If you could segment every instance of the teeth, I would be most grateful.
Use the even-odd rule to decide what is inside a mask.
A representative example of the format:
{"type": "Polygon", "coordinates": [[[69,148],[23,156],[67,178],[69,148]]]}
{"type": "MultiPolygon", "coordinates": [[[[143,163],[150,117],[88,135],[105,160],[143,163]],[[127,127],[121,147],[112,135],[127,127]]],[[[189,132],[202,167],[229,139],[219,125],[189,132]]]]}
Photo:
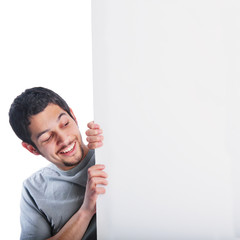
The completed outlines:
{"type": "Polygon", "coordinates": [[[62,153],[66,153],[71,151],[74,147],[74,142],[72,145],[63,151],[60,152],[62,153]]]}

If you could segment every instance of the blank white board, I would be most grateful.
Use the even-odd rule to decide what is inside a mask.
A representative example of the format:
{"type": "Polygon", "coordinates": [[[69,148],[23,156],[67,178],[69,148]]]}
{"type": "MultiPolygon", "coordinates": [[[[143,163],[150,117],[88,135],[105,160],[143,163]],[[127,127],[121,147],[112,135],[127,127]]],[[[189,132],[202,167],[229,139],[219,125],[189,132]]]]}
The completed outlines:
{"type": "Polygon", "coordinates": [[[240,71],[238,67],[240,60],[240,1],[214,0],[202,1],[184,0],[180,1],[148,0],[92,0],[93,56],[94,117],[104,130],[104,147],[96,151],[96,161],[105,164],[109,177],[109,183],[106,194],[98,199],[97,218],[98,240],[139,240],[144,239],[185,240],[236,239],[240,234],[240,213],[238,203],[240,204],[240,183],[239,172],[240,120],[239,108],[240,104],[240,71]]]}

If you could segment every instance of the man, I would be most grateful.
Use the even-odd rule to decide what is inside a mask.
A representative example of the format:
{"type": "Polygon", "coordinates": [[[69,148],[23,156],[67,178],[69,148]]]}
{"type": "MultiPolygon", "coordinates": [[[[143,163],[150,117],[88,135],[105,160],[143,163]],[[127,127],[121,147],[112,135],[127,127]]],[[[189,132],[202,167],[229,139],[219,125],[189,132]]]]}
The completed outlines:
{"type": "Polygon", "coordinates": [[[12,104],[9,113],[9,121],[15,133],[22,141],[22,146],[35,155],[41,155],[52,163],[51,164],[37,172],[24,181],[21,202],[21,239],[62,239],[60,240],[69,239],[96,239],[96,224],[95,217],[97,196],[106,192],[103,185],[107,185],[107,174],[103,171],[104,165],[95,165],[94,151],[93,149],[102,145],[102,131],[98,125],[93,122],[88,124],[89,129],[86,133],[88,137],[88,145],[84,144],[73,112],[62,98],[54,92],[48,89],[40,87],[28,89],[16,98],[12,104]]]}

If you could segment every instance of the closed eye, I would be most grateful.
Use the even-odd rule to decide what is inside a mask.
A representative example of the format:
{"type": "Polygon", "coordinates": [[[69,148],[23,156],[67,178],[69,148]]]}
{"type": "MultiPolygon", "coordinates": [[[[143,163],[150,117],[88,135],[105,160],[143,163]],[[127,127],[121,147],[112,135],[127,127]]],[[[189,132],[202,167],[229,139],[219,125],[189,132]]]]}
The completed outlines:
{"type": "Polygon", "coordinates": [[[50,135],[47,139],[43,140],[43,142],[47,142],[51,139],[52,135],[50,135]]]}

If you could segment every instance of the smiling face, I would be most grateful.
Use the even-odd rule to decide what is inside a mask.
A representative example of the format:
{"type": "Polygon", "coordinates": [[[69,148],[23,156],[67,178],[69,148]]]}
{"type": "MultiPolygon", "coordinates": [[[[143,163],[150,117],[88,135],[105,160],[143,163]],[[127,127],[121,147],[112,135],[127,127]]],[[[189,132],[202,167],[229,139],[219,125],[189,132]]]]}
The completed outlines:
{"type": "MultiPolygon", "coordinates": [[[[59,168],[63,170],[68,170],[76,166],[86,155],[88,151],[87,146],[83,144],[80,132],[76,122],[69,114],[57,105],[53,104],[49,104],[43,111],[35,115],[30,118],[30,122],[29,129],[31,133],[31,138],[37,147],[40,154],[59,168]]],[[[34,149],[31,151],[28,147],[24,146],[29,150],[34,153],[34,149]]]]}

